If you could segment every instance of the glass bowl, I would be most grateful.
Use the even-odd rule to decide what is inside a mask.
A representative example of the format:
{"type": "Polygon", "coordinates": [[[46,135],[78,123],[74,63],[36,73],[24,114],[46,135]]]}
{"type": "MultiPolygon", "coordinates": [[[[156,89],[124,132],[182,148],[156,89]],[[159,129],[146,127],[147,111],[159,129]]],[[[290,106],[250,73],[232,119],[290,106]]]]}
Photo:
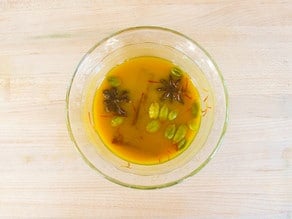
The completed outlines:
{"type": "Polygon", "coordinates": [[[66,97],[67,111],[67,126],[72,140],[87,164],[112,182],[129,187],[143,189],[150,189],[166,187],[177,183],[201,170],[211,159],[216,151],[225,132],[227,124],[227,117],[228,103],[226,90],[222,76],[217,66],[209,54],[197,43],[181,33],[165,28],[149,26],[129,28],[118,32],[102,40],[87,52],[80,62],[72,78],[66,97]],[[189,147],[178,156],[164,163],[152,165],[143,165],[131,163],[120,158],[111,152],[103,143],[93,126],[92,113],[92,105],[95,92],[103,80],[105,76],[112,68],[128,59],[141,56],[151,56],[160,57],[171,61],[188,73],[199,92],[202,106],[202,115],[201,125],[197,135],[189,147]]]}

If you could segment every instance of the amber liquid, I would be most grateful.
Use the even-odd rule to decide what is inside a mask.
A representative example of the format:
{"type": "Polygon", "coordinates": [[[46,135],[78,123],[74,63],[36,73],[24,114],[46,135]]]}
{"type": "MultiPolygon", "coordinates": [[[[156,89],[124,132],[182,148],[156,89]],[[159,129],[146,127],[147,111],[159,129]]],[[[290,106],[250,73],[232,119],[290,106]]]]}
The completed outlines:
{"type": "MultiPolygon", "coordinates": [[[[160,80],[168,78],[171,68],[175,66],[172,62],[156,57],[138,57],[126,61],[112,69],[107,76],[114,76],[119,78],[121,82],[120,88],[129,91],[130,102],[122,105],[128,114],[123,123],[117,127],[111,126],[111,121],[114,115],[113,113],[105,111],[103,91],[110,87],[109,82],[105,79],[96,91],[94,99],[93,112],[94,128],[104,143],[114,154],[123,159],[130,162],[140,164],[156,164],[165,162],[173,158],[184,150],[178,150],[178,145],[164,136],[166,128],[169,124],[176,124],[177,127],[182,124],[186,124],[195,117],[191,112],[192,103],[200,101],[198,92],[188,75],[184,72],[181,83],[186,91],[183,96],[184,104],[175,101],[161,100],[162,93],[157,91],[157,88],[161,86],[160,80]],[[158,131],[153,133],[147,132],[146,127],[151,120],[148,113],[149,107],[154,102],[158,102],[161,107],[164,103],[170,110],[177,110],[178,114],[177,118],[172,121],[166,120],[160,122],[160,127],[158,131]],[[122,142],[118,142],[113,139],[122,138],[122,142]]],[[[187,146],[183,148],[185,150],[195,137],[196,131],[188,130],[186,137],[187,141],[187,146]]],[[[201,117],[201,109],[195,119],[200,123],[201,117]]]]}

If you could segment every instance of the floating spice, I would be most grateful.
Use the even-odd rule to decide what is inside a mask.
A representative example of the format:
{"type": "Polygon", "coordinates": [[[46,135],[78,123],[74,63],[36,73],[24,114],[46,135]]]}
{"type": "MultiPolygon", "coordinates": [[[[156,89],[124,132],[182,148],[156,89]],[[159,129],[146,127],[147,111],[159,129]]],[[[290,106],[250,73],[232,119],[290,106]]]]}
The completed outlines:
{"type": "Polygon", "coordinates": [[[167,127],[164,134],[165,137],[170,140],[174,137],[176,129],[176,125],[174,124],[172,124],[168,126],[167,127]]]}
{"type": "Polygon", "coordinates": [[[171,101],[169,102],[176,101],[183,104],[184,102],[182,97],[183,92],[181,84],[181,78],[177,79],[173,79],[175,78],[170,74],[168,80],[162,79],[161,78],[160,82],[163,86],[156,89],[158,90],[156,91],[163,92],[162,97],[161,95],[161,100],[167,100],[171,101]]]}
{"type": "Polygon", "coordinates": [[[178,78],[182,76],[182,71],[179,67],[175,66],[176,67],[173,67],[170,71],[173,76],[178,77],[178,78]]]}
{"type": "Polygon", "coordinates": [[[113,117],[111,121],[111,125],[114,127],[116,127],[122,124],[124,120],[124,117],[116,116],[114,117],[113,117]]]}
{"type": "Polygon", "coordinates": [[[160,128],[160,124],[158,120],[153,120],[151,121],[150,121],[146,127],[147,132],[152,133],[156,132],[160,128]]]}
{"type": "Polygon", "coordinates": [[[175,119],[176,119],[176,118],[178,114],[179,113],[175,110],[171,110],[173,111],[170,111],[168,115],[168,119],[171,121],[175,119]]]}
{"type": "Polygon", "coordinates": [[[128,96],[128,92],[127,90],[123,90],[119,91],[116,87],[112,87],[109,89],[107,89],[103,91],[104,100],[105,108],[107,112],[111,112],[115,115],[126,117],[127,116],[127,112],[121,107],[121,104],[129,102],[130,100],[128,96]]]}
{"type": "Polygon", "coordinates": [[[188,126],[192,131],[198,131],[199,130],[200,122],[197,118],[193,118],[193,119],[189,121],[188,126]]]}
{"type": "Polygon", "coordinates": [[[135,112],[134,118],[132,124],[133,125],[135,125],[137,123],[139,116],[141,105],[145,96],[144,92],[142,92],[142,93],[139,100],[137,108],[135,112]]]}
{"type": "Polygon", "coordinates": [[[198,115],[199,109],[200,111],[199,104],[196,102],[194,102],[192,105],[191,109],[192,115],[196,117],[198,115]]]}
{"type": "Polygon", "coordinates": [[[159,110],[160,108],[159,103],[155,102],[156,103],[152,103],[149,108],[149,118],[153,119],[157,119],[157,118],[159,115],[159,110]]]}
{"type": "Polygon", "coordinates": [[[159,119],[162,120],[166,120],[168,116],[168,111],[169,111],[167,106],[165,105],[163,105],[160,110],[159,115],[159,119]]]}
{"type": "Polygon", "coordinates": [[[107,79],[108,83],[113,87],[117,87],[120,86],[121,82],[119,78],[114,76],[109,76],[107,79]]]}
{"type": "Polygon", "coordinates": [[[183,138],[178,144],[177,146],[179,151],[180,150],[183,149],[185,147],[187,142],[185,138],[183,138]]]}
{"type": "Polygon", "coordinates": [[[174,143],[178,143],[179,142],[184,138],[187,133],[187,126],[185,125],[180,125],[177,130],[173,138],[174,143]]]}

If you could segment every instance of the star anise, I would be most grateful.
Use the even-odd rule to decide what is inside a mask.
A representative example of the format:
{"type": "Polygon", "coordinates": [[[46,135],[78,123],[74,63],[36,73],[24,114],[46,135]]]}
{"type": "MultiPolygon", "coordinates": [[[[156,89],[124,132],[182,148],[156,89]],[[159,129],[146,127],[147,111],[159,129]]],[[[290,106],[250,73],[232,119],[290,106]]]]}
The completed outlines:
{"type": "Polygon", "coordinates": [[[181,79],[175,79],[171,76],[173,75],[169,75],[169,80],[161,79],[160,82],[163,86],[156,89],[158,90],[156,91],[163,92],[162,97],[161,95],[161,100],[167,100],[167,98],[170,102],[175,101],[176,101],[183,104],[184,102],[182,98],[183,92],[183,90],[181,84],[181,79]]]}
{"type": "Polygon", "coordinates": [[[107,89],[103,91],[104,101],[105,107],[107,112],[111,112],[115,114],[116,115],[126,117],[127,115],[126,111],[121,107],[122,102],[123,103],[126,103],[130,101],[127,90],[123,90],[119,91],[116,87],[112,87],[109,89],[107,89]]]}

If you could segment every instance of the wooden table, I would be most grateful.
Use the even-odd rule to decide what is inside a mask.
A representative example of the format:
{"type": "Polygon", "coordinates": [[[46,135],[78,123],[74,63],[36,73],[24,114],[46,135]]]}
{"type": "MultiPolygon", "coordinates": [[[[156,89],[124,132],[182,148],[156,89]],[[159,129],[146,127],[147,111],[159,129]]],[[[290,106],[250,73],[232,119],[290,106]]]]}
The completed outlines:
{"type": "Polygon", "coordinates": [[[84,218],[88,217],[103,218],[126,216],[136,218],[163,217],[167,218],[244,217],[292,218],[292,210],[292,1],[232,1],[200,0],[195,2],[191,0],[171,1],[164,0],[136,1],[100,1],[0,0],[0,217],[17,217],[84,218]],[[72,74],[82,56],[93,44],[117,30],[137,25],[156,25],[175,29],[193,38],[205,47],[216,60],[224,75],[229,92],[230,102],[230,118],[228,130],[222,145],[215,157],[201,172],[178,185],[166,189],[145,191],[130,189],[111,183],[89,168],[75,149],[68,135],[65,122],[65,94],[72,74]]]}

